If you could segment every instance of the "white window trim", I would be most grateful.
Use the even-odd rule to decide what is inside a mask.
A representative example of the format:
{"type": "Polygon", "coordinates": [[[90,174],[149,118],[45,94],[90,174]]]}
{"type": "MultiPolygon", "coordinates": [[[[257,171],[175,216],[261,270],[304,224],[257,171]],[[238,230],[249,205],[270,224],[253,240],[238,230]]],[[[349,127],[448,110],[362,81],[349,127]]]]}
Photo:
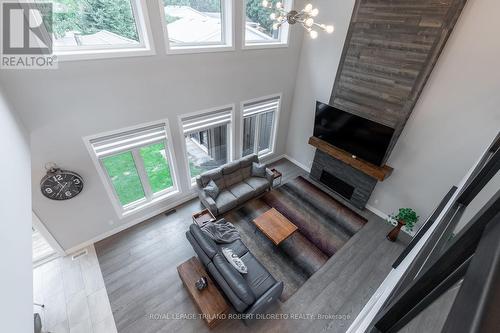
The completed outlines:
{"type": "Polygon", "coordinates": [[[162,24],[166,53],[171,55],[180,54],[219,52],[235,51],[235,37],[234,30],[235,32],[234,19],[234,6],[232,0],[221,0],[222,20],[225,23],[222,25],[223,33],[223,39],[222,44],[216,43],[198,43],[181,45],[171,46],[169,40],[167,23],[164,16],[163,0],[158,0],[160,19],[162,24]]]}
{"type": "MultiPolygon", "coordinates": [[[[82,138],[106,191],[118,217],[122,219],[156,204],[170,199],[180,193],[178,173],[176,168],[177,164],[173,150],[172,136],[169,124],[168,119],[151,122],[111,131],[100,133],[95,135],[87,136],[82,138]],[[154,125],[164,125],[166,134],[165,143],[168,156],[168,163],[170,168],[173,184],[171,188],[152,194],[149,201],[145,198],[126,205],[122,206],[111,181],[100,159],[96,155],[92,146],[91,141],[97,139],[107,136],[114,135],[154,125]]],[[[147,180],[144,184],[140,169],[142,166],[135,164],[144,189],[145,195],[149,184],[147,180]]],[[[130,153],[134,154],[132,148],[130,153]]]]}
{"type": "MultiPolygon", "coordinates": [[[[242,27],[241,25],[242,33],[242,50],[268,49],[269,48],[287,48],[289,44],[290,36],[290,25],[286,22],[280,29],[280,39],[267,42],[258,41],[252,42],[247,43],[246,38],[246,0],[243,0],[242,16],[242,27]]],[[[290,11],[293,7],[293,0],[284,0],[284,6],[285,10],[290,11]]]]}
{"type": "Polygon", "coordinates": [[[185,136],[183,130],[183,124],[182,119],[186,117],[201,116],[207,113],[212,112],[219,110],[231,108],[231,122],[229,123],[228,136],[228,163],[233,161],[236,155],[234,151],[235,147],[234,141],[235,135],[235,128],[234,124],[235,120],[235,104],[229,104],[227,105],[221,106],[185,114],[178,115],[178,126],[180,133],[182,137],[182,151],[184,158],[184,165],[187,177],[188,183],[188,188],[192,188],[196,185],[196,181],[191,176],[188,157],[187,152],[187,148],[185,140],[185,136]]]}
{"type": "Polygon", "coordinates": [[[140,41],[138,45],[113,46],[95,47],[90,46],[82,49],[75,48],[66,50],[57,50],[54,46],[54,52],[59,62],[85,60],[128,57],[156,55],[155,50],[150,23],[146,0],[130,0],[133,15],[135,20],[136,26],[140,41]]]}
{"type": "MultiPolygon", "coordinates": [[[[244,118],[243,113],[245,104],[257,102],[268,99],[277,98],[279,99],[279,103],[275,115],[275,119],[274,119],[271,137],[271,150],[268,151],[260,155],[258,155],[259,159],[268,157],[275,153],[276,148],[277,134],[279,126],[280,115],[282,106],[283,98],[283,94],[281,93],[265,96],[244,101],[240,103],[240,132],[239,155],[241,157],[243,157],[244,127],[244,118]]],[[[256,141],[254,149],[254,153],[258,154],[258,138],[256,137],[256,141]]],[[[257,128],[258,123],[255,127],[257,128]]],[[[255,130],[258,131],[258,129],[255,130]]]]}

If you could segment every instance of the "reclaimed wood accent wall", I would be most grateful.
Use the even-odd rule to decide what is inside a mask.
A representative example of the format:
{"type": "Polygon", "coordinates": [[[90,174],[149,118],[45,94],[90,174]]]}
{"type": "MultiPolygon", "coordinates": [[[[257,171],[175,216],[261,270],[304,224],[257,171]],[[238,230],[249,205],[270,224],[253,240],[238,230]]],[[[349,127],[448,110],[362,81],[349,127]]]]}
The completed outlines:
{"type": "Polygon", "coordinates": [[[404,127],[443,48],[467,0],[357,0],[354,9],[332,93],[330,104],[340,108],[394,128],[395,134],[384,160],[386,161],[404,127]]]}

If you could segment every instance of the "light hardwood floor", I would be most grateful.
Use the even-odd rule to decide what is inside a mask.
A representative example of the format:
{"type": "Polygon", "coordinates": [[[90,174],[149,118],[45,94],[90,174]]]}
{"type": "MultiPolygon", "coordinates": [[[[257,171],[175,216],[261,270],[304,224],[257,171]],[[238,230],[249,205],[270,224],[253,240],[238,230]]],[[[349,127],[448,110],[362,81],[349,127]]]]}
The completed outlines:
{"type": "MultiPolygon", "coordinates": [[[[190,314],[195,315],[197,310],[177,275],[176,266],[195,254],[184,235],[191,222],[191,214],[203,208],[195,199],[179,207],[170,216],[160,215],[95,244],[96,250],[117,328],[119,333],[177,332],[209,332],[202,320],[183,317],[190,314]]],[[[364,210],[363,215],[368,218],[368,223],[291,297],[284,303],[278,303],[270,312],[285,315],[325,314],[331,317],[320,320],[301,319],[287,320],[260,320],[247,327],[239,320],[229,320],[216,327],[212,332],[344,332],[390,270],[390,266],[405,246],[404,242],[391,243],[384,238],[392,227],[370,212],[364,210]]],[[[283,182],[307,173],[287,160],[280,160],[272,165],[283,171],[283,182]]]]}

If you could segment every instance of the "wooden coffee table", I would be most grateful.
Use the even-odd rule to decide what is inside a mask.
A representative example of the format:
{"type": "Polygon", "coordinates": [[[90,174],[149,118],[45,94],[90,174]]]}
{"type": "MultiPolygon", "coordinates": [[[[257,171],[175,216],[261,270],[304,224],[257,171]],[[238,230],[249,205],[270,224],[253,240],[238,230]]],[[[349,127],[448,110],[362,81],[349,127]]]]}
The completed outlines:
{"type": "Polygon", "coordinates": [[[276,245],[278,245],[292,234],[299,228],[291,222],[274,208],[272,208],[266,212],[255,219],[253,221],[256,226],[260,230],[276,245]]]}
{"type": "Polygon", "coordinates": [[[185,287],[201,313],[208,327],[212,328],[222,321],[226,319],[226,315],[230,308],[223,296],[216,286],[199,261],[197,257],[192,257],[192,258],[178,266],[177,269],[179,275],[185,287]],[[200,291],[195,287],[195,282],[202,276],[206,277],[208,281],[208,284],[206,288],[200,291]]]}

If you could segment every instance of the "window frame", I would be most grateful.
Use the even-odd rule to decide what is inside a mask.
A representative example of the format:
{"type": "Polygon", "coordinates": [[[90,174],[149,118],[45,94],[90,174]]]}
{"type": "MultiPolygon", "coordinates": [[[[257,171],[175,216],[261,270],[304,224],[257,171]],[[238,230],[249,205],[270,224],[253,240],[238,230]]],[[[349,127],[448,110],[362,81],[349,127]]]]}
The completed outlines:
{"type": "Polygon", "coordinates": [[[120,219],[124,218],[134,213],[141,211],[158,203],[167,200],[180,192],[178,174],[176,168],[176,163],[171,133],[168,120],[164,120],[142,124],[89,136],[83,138],[84,143],[89,153],[107,193],[117,214],[120,219]],[[102,159],[107,157],[117,155],[126,152],[131,152],[134,162],[144,193],[145,197],[122,206],[118,195],[110,177],[103,163],[102,159]],[[158,140],[129,149],[124,149],[115,153],[99,157],[96,154],[92,145],[92,141],[103,137],[115,135],[155,125],[159,126],[163,125],[165,129],[165,139],[158,140]],[[147,173],[140,153],[140,149],[158,143],[164,143],[167,156],[167,164],[170,169],[173,185],[168,188],[155,193],[152,192],[147,173]]]}
{"type": "MultiPolygon", "coordinates": [[[[258,41],[247,43],[246,38],[246,4],[247,0],[243,0],[242,17],[241,15],[242,23],[241,30],[242,40],[242,50],[266,49],[267,48],[284,48],[288,47],[290,39],[290,25],[287,23],[280,27],[280,37],[279,39],[266,42],[264,41],[258,41]]],[[[293,7],[293,0],[283,0],[285,10],[290,11],[293,7]]]]}
{"type": "Polygon", "coordinates": [[[222,43],[215,42],[199,43],[184,43],[179,45],[173,46],[170,43],[168,29],[168,25],[165,19],[164,14],[163,0],[158,0],[160,16],[162,27],[166,53],[170,55],[196,53],[214,52],[235,51],[235,42],[234,9],[234,5],[232,0],[221,0],[221,22],[223,22],[221,27],[222,31],[222,43]]]}
{"type": "MultiPolygon", "coordinates": [[[[191,173],[190,170],[184,131],[183,130],[183,123],[182,119],[186,117],[201,116],[205,114],[219,110],[227,109],[231,108],[231,120],[228,124],[228,147],[227,156],[228,163],[234,161],[235,155],[234,151],[235,145],[234,146],[235,130],[234,122],[235,120],[235,104],[230,104],[222,106],[215,107],[185,114],[178,115],[178,126],[180,134],[182,138],[182,149],[184,164],[185,169],[188,183],[188,188],[192,189],[196,184],[195,177],[191,177],[191,173]]],[[[213,127],[207,127],[199,131],[202,131],[213,127]]]]}
{"type": "Polygon", "coordinates": [[[111,45],[97,46],[88,46],[59,50],[54,46],[54,54],[60,62],[68,61],[100,59],[156,55],[154,44],[146,0],[130,0],[131,8],[139,38],[139,45],[125,45],[115,46],[111,45]]]}
{"type": "Polygon", "coordinates": [[[243,116],[245,104],[254,103],[265,100],[270,99],[278,99],[278,106],[276,109],[273,124],[271,136],[271,141],[270,145],[271,149],[269,149],[263,153],[259,155],[259,135],[258,137],[260,122],[259,117],[255,126],[255,133],[254,152],[260,158],[265,158],[275,153],[276,149],[277,133],[278,131],[280,115],[282,106],[283,94],[279,93],[275,94],[252,99],[241,102],[240,107],[240,142],[239,146],[240,152],[239,156],[243,157],[244,130],[244,119],[247,118],[243,116]]]}

